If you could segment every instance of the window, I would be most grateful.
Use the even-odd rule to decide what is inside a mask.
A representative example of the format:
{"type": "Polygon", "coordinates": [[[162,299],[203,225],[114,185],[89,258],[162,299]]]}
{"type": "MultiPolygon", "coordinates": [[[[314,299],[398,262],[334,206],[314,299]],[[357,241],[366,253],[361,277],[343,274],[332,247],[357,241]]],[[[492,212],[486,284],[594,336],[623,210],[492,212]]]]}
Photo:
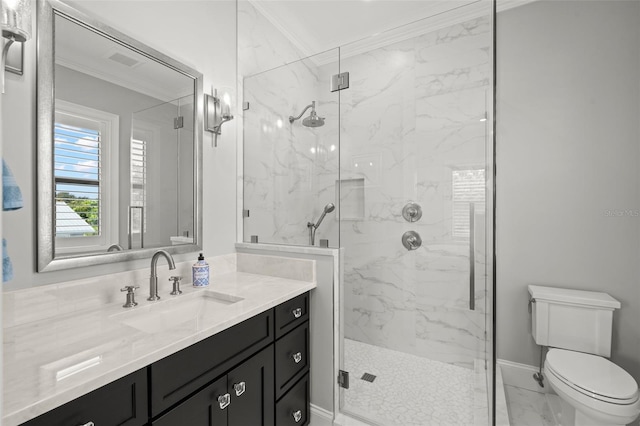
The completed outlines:
{"type": "Polygon", "coordinates": [[[130,166],[131,176],[131,186],[130,190],[131,196],[130,204],[131,212],[131,222],[132,233],[139,234],[146,232],[146,212],[144,208],[146,205],[147,175],[147,144],[145,140],[131,138],[130,156],[131,162],[130,166]]]}
{"type": "Polygon", "coordinates": [[[117,191],[117,165],[118,117],[112,114],[63,101],[56,100],[56,109],[54,125],[54,150],[53,154],[55,193],[56,252],[69,252],[106,249],[111,242],[117,241],[117,203],[114,195],[117,191]]]}
{"type": "Polygon", "coordinates": [[[470,232],[470,214],[471,204],[474,204],[474,212],[483,212],[485,209],[485,169],[469,169],[465,170],[452,170],[452,177],[453,222],[452,234],[454,239],[465,239],[469,238],[470,232]]]}

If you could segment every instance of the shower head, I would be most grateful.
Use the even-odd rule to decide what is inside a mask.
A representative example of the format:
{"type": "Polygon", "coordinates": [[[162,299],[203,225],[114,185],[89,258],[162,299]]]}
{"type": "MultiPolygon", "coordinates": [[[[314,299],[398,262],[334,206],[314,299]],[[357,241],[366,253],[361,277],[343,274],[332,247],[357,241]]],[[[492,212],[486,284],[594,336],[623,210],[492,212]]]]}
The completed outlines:
{"type": "Polygon", "coordinates": [[[324,124],[325,118],[321,117],[318,117],[315,111],[312,111],[309,117],[303,119],[302,123],[304,126],[313,128],[323,126],[324,124]]]}
{"type": "Polygon", "coordinates": [[[290,116],[289,118],[289,122],[292,123],[297,120],[301,118],[304,113],[311,107],[311,112],[309,117],[305,118],[302,123],[305,127],[319,127],[324,125],[325,118],[317,116],[315,109],[315,101],[312,101],[312,103],[304,108],[302,112],[296,117],[290,116]]]}
{"type": "Polygon", "coordinates": [[[327,213],[332,213],[335,209],[335,205],[332,203],[328,203],[324,208],[322,213],[316,224],[312,225],[317,229],[319,227],[327,213]]]}

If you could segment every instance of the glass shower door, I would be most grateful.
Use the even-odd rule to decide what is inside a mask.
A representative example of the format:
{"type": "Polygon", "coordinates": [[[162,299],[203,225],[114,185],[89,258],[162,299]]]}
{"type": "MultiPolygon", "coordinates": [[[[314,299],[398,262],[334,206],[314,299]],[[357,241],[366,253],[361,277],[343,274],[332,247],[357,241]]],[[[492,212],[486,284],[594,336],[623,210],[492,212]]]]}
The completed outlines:
{"type": "Polygon", "coordinates": [[[163,103],[132,114],[132,135],[129,147],[129,179],[122,185],[128,185],[127,191],[120,191],[127,198],[120,203],[127,206],[127,217],[124,223],[129,223],[128,235],[120,241],[128,241],[129,248],[140,248],[159,247],[177,244],[192,244],[194,232],[194,203],[193,160],[194,156],[193,129],[194,123],[182,117],[193,117],[193,96],[186,97],[163,103]],[[167,194],[176,194],[173,200],[167,200],[167,194]]]}
{"type": "Polygon", "coordinates": [[[339,247],[337,211],[329,206],[338,204],[336,185],[338,175],[339,145],[338,137],[339,127],[338,92],[331,91],[331,79],[338,71],[338,50],[335,49],[267,71],[245,77],[243,81],[243,101],[250,103],[243,115],[244,144],[243,185],[243,241],[295,245],[320,245],[320,240],[327,240],[329,247],[339,247]],[[314,224],[315,242],[310,244],[310,224],[314,224]],[[310,122],[313,112],[324,121],[310,122]],[[326,207],[327,211],[320,224],[318,223],[326,207]]]}
{"type": "Polygon", "coordinates": [[[341,369],[349,374],[349,389],[341,388],[339,399],[340,411],[372,424],[387,425],[473,424],[480,405],[484,404],[483,424],[489,422],[488,408],[487,363],[491,362],[485,335],[490,324],[486,260],[490,254],[487,229],[491,206],[487,201],[492,163],[489,112],[492,101],[492,22],[489,2],[484,12],[461,20],[432,18],[424,19],[422,35],[361,53],[362,48],[341,47],[340,72],[350,72],[351,88],[340,92],[341,122],[340,181],[340,243],[344,251],[341,316],[343,331],[341,369]]]}

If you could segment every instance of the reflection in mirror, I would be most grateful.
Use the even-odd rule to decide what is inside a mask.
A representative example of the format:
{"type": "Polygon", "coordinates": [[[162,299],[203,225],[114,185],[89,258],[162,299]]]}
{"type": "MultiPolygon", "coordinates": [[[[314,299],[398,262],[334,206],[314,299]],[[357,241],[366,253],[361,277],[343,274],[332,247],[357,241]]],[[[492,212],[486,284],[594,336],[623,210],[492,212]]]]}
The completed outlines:
{"type": "Polygon", "coordinates": [[[39,53],[39,89],[49,84],[54,95],[49,104],[45,96],[39,96],[39,143],[40,159],[39,170],[51,183],[49,192],[39,189],[39,199],[47,198],[51,210],[39,210],[39,220],[44,223],[49,215],[51,224],[41,223],[39,241],[39,270],[57,269],[146,257],[149,250],[166,247],[175,253],[198,250],[200,229],[199,216],[198,152],[201,141],[201,119],[202,79],[200,74],[57,1],[41,0],[38,11],[44,18],[39,26],[39,41],[48,40],[55,55],[50,59],[39,53]],[[52,165],[46,170],[46,156],[50,156],[52,165]]]}

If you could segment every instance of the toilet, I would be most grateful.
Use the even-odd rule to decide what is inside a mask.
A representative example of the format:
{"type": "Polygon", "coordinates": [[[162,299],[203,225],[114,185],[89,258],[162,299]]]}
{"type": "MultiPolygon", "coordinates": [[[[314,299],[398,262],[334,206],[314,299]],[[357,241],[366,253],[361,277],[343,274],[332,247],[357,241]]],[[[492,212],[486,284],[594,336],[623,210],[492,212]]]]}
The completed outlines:
{"type": "Polygon", "coordinates": [[[532,319],[532,335],[538,345],[550,347],[544,363],[544,377],[559,397],[575,409],[574,426],[588,426],[625,425],[634,421],[640,414],[640,394],[637,384],[632,376],[624,370],[607,359],[610,355],[613,317],[613,311],[620,308],[620,302],[605,293],[565,289],[533,285],[529,285],[532,319]]]}

